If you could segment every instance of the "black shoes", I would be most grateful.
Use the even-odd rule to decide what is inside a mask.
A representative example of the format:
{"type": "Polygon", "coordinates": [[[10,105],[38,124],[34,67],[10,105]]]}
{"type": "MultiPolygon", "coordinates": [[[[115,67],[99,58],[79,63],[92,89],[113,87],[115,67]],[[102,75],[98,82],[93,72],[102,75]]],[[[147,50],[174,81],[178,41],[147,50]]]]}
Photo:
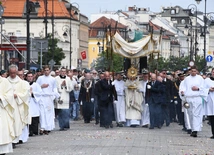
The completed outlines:
{"type": "Polygon", "coordinates": [[[195,137],[197,137],[197,131],[193,131],[190,135],[190,136],[195,137]]]}
{"type": "Polygon", "coordinates": [[[186,130],[187,132],[187,134],[191,134],[191,130],[186,130]]]}
{"type": "Polygon", "coordinates": [[[210,139],[214,139],[214,136],[213,136],[211,137],[210,138],[210,139]]]}

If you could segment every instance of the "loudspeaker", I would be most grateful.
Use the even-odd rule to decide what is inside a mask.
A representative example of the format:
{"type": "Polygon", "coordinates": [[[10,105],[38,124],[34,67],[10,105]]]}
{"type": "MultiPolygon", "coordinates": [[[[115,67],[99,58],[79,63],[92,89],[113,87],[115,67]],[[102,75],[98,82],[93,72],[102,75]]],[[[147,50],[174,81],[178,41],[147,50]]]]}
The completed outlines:
{"type": "Polygon", "coordinates": [[[128,70],[131,66],[131,59],[127,58],[124,58],[124,73],[126,74],[128,70]]]}
{"type": "Polygon", "coordinates": [[[140,65],[139,69],[139,73],[142,73],[142,69],[145,68],[147,68],[147,57],[140,57],[139,63],[140,63],[139,67],[140,65]]]}

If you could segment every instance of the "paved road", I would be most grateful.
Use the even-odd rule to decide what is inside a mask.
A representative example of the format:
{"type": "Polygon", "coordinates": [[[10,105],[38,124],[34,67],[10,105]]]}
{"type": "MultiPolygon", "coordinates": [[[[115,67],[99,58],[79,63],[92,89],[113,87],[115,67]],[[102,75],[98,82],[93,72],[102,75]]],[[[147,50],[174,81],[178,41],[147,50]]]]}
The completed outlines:
{"type": "Polygon", "coordinates": [[[144,128],[139,127],[135,128],[124,127],[122,128],[115,127],[112,129],[107,129],[101,128],[93,124],[95,122],[88,124],[84,124],[83,121],[76,121],[71,123],[71,129],[64,131],[58,131],[57,129],[53,131],[48,135],[31,137],[27,143],[18,145],[17,147],[11,155],[79,155],[214,155],[214,140],[210,139],[211,133],[210,127],[205,121],[204,124],[203,131],[199,133],[197,138],[190,137],[187,133],[181,130],[182,127],[176,123],[172,123],[169,127],[162,127],[162,129],[158,129],[151,130],[144,128]]]}

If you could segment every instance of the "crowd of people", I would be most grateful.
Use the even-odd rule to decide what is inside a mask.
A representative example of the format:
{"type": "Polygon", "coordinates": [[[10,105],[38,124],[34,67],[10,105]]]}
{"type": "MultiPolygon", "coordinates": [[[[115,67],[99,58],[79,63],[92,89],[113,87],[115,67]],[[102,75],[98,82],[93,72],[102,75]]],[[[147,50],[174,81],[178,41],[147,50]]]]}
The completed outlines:
{"type": "MultiPolygon", "coordinates": [[[[0,78],[0,116],[0,155],[12,152],[16,145],[27,142],[29,136],[42,135],[48,135],[55,127],[55,121],[57,120],[59,124],[59,130],[64,131],[70,128],[70,120],[77,121],[83,119],[84,123],[89,123],[95,119],[95,124],[105,129],[112,128],[114,120],[117,127],[140,127],[152,129],[156,128],[160,129],[164,126],[169,127],[171,122],[175,122],[182,126],[185,131],[193,137],[198,137],[198,132],[202,130],[204,116],[209,116],[209,124],[211,125],[212,137],[214,140],[214,68],[210,76],[200,75],[195,65],[185,72],[179,70],[174,72],[174,74],[168,74],[167,70],[156,71],[153,73],[143,69],[141,74],[134,74],[114,73],[106,71],[99,71],[86,69],[82,71],[70,70],[62,68],[51,71],[49,66],[45,66],[43,70],[39,69],[35,72],[31,71],[19,70],[16,65],[10,65],[8,72],[2,70],[0,78]]],[[[137,73],[133,68],[129,73],[137,73]]]]}

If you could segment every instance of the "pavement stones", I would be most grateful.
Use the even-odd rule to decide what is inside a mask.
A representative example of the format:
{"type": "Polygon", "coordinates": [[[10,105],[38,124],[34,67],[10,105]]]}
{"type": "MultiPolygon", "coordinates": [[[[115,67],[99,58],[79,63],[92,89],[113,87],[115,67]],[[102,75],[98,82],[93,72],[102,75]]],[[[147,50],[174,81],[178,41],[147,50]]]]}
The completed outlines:
{"type": "Polygon", "coordinates": [[[71,128],[66,131],[59,131],[58,128],[47,135],[30,137],[27,143],[21,144],[17,146],[13,153],[7,155],[214,155],[214,140],[209,138],[211,135],[211,130],[209,125],[205,121],[204,124],[203,131],[198,133],[198,137],[196,138],[191,137],[185,132],[181,130],[183,126],[180,126],[176,123],[171,123],[169,127],[164,126],[160,129],[156,128],[153,130],[149,130],[148,128],[136,127],[138,128],[122,127],[123,128],[115,127],[112,129],[108,129],[100,128],[99,125],[94,125],[92,121],[90,124],[84,124],[83,121],[75,121],[71,123],[71,128]]]}

